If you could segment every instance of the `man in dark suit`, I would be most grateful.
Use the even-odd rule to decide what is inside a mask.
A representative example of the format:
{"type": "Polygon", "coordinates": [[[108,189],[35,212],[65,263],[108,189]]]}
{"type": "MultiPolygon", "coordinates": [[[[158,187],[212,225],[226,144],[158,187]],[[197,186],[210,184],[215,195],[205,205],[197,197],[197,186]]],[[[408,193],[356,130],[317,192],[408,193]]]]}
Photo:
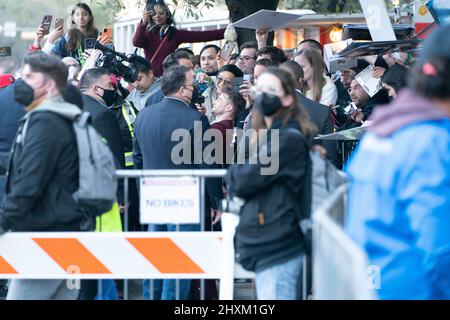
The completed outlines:
{"type": "MultiPolygon", "coordinates": [[[[203,132],[210,126],[206,117],[190,106],[194,85],[194,74],[192,70],[181,65],[172,67],[166,70],[162,78],[162,89],[165,97],[161,102],[154,105],[150,108],[144,108],[138,115],[135,122],[135,133],[133,145],[133,158],[136,169],[193,169],[208,168],[202,159],[204,144],[196,139],[202,139],[203,132]],[[171,135],[177,131],[181,134],[189,135],[190,139],[174,140],[171,135]],[[194,132],[201,132],[202,136],[194,135],[194,132]],[[180,149],[180,143],[183,147],[181,152],[175,151],[180,149]]],[[[164,280],[155,282],[155,290],[154,294],[156,299],[169,300],[175,299],[175,280],[164,280]]],[[[218,199],[221,195],[221,187],[220,180],[206,181],[206,188],[207,194],[205,207],[209,208],[209,202],[214,209],[218,207],[218,199]]],[[[180,299],[187,299],[191,280],[180,280],[180,299]]],[[[175,231],[175,225],[150,225],[149,231],[175,231]]],[[[185,224],[180,226],[180,231],[200,231],[200,225],[185,224]]],[[[147,287],[144,281],[144,294],[147,287]]],[[[221,214],[214,210],[214,215],[221,214]]]]}
{"type": "MultiPolygon", "coordinates": [[[[297,86],[296,91],[299,101],[306,110],[310,118],[310,121],[316,125],[318,134],[322,135],[329,134],[334,132],[334,126],[330,114],[330,109],[326,106],[305,97],[302,92],[302,84],[304,83],[302,67],[294,61],[287,61],[279,67],[289,72],[293,77],[297,86]]],[[[327,157],[335,166],[339,166],[339,161],[337,145],[336,141],[330,140],[323,140],[320,144],[327,150],[327,157]]]]}

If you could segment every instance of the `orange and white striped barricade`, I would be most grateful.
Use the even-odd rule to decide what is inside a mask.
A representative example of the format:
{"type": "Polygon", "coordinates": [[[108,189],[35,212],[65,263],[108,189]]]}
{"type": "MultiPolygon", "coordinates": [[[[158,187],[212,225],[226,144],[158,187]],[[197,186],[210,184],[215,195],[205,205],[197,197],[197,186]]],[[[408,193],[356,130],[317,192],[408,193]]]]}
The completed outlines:
{"type": "Polygon", "coordinates": [[[253,278],[255,274],[245,271],[240,265],[235,264],[233,239],[237,220],[235,215],[224,213],[223,218],[225,232],[148,232],[114,233],[74,232],[44,233],[8,233],[0,237],[0,278],[15,279],[136,279],[220,279],[220,300],[233,300],[234,278],[253,278]]]}
{"type": "Polygon", "coordinates": [[[220,279],[221,275],[223,240],[221,232],[146,232],[121,233],[63,232],[59,233],[8,233],[0,237],[0,278],[17,279],[177,279],[220,279]]]}

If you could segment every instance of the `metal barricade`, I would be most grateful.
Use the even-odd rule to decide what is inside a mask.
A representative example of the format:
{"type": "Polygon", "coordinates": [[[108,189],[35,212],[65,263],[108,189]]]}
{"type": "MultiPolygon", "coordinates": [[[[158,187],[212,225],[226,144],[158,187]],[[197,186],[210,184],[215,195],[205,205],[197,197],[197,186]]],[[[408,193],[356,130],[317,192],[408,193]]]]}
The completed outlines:
{"type": "MultiPolygon", "coordinates": [[[[254,279],[254,273],[246,271],[235,261],[234,240],[235,229],[239,221],[239,216],[225,212],[222,217],[223,232],[205,232],[206,228],[204,214],[205,178],[222,178],[227,170],[117,170],[117,176],[124,180],[124,232],[91,233],[87,232],[77,233],[9,233],[0,239],[0,272],[10,279],[68,279],[72,281],[83,279],[124,279],[124,300],[128,299],[128,279],[141,279],[147,276],[156,279],[200,279],[201,283],[200,299],[205,300],[205,279],[220,279],[219,300],[232,300],[234,296],[234,279],[254,279]],[[200,177],[201,232],[128,232],[129,210],[129,190],[131,179],[139,179],[145,177],[182,177],[180,176],[200,177]],[[149,242],[156,238],[172,242],[194,261],[199,260],[198,265],[202,272],[195,271],[156,272],[151,255],[138,243],[149,242]],[[71,268],[80,265],[77,257],[71,255],[69,251],[62,250],[52,252],[54,246],[61,248],[57,242],[64,242],[77,250],[100,269],[90,270],[71,268]],[[204,250],[201,254],[190,248],[197,248],[204,250]],[[209,255],[203,259],[199,259],[205,252],[209,255]],[[214,264],[207,260],[217,260],[214,264]],[[21,250],[9,250],[14,247],[21,250]],[[216,252],[212,256],[209,252],[216,252]]],[[[99,281],[97,296],[101,298],[103,290],[102,281],[99,281]]]]}
{"type": "MultiPolygon", "coordinates": [[[[221,178],[226,174],[226,170],[220,170],[216,169],[210,170],[206,169],[186,170],[177,170],[116,170],[117,177],[124,180],[124,225],[123,227],[124,231],[128,231],[129,227],[128,223],[129,219],[129,199],[130,179],[136,179],[136,183],[138,183],[140,178],[153,177],[198,177],[200,181],[200,231],[205,232],[207,228],[205,220],[205,178],[221,178]]],[[[205,279],[200,279],[200,299],[205,300],[205,279]]],[[[124,280],[124,299],[128,300],[128,280],[124,280]]],[[[176,299],[178,300],[180,287],[179,282],[179,278],[176,281],[176,299]]],[[[150,299],[153,299],[153,288],[154,284],[152,279],[151,281],[150,288],[150,299]]],[[[179,225],[177,225],[175,230],[179,231],[179,225]]],[[[211,231],[213,226],[208,226],[211,231]]],[[[101,287],[101,281],[98,286],[101,287]]]]}
{"type": "Polygon", "coordinates": [[[369,268],[367,255],[344,231],[342,227],[345,219],[345,210],[347,201],[348,185],[342,185],[314,212],[313,217],[313,298],[319,300],[338,300],[342,299],[349,300],[361,300],[376,299],[376,292],[370,287],[368,273],[369,268]]]}

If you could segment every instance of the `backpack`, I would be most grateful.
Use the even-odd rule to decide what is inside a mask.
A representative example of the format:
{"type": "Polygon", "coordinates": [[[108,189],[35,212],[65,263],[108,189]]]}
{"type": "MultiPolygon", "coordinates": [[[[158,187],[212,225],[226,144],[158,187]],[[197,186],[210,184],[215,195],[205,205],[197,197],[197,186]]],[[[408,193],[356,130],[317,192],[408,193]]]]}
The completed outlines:
{"type": "MultiPolygon", "coordinates": [[[[71,115],[60,112],[57,108],[47,109],[41,108],[41,110],[36,110],[35,112],[49,111],[72,121],[76,139],[79,159],[79,189],[72,195],[74,199],[83,209],[88,215],[94,218],[103,214],[111,209],[116,199],[117,185],[117,178],[115,174],[116,168],[113,155],[106,143],[105,139],[100,136],[95,129],[89,122],[90,118],[90,114],[86,112],[71,115]]],[[[22,133],[24,139],[30,117],[28,117],[24,125],[22,133]]]]}
{"type": "Polygon", "coordinates": [[[78,147],[79,159],[79,189],[73,194],[73,198],[91,215],[96,217],[110,210],[116,200],[117,184],[117,178],[115,173],[116,168],[113,155],[108,146],[94,128],[89,122],[90,116],[89,112],[83,112],[73,120],[73,126],[75,133],[78,147]]]}

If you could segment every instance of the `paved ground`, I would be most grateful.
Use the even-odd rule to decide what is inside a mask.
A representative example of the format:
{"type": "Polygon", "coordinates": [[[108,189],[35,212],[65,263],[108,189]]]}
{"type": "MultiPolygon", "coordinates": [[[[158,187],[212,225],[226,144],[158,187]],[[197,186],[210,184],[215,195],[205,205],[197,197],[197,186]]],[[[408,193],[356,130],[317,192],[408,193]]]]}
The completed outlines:
{"type": "MultiPolygon", "coordinates": [[[[234,288],[234,300],[255,300],[255,297],[253,281],[249,280],[250,281],[244,280],[236,280],[234,288]]],[[[142,280],[130,280],[128,286],[129,284],[129,295],[128,300],[143,300],[142,280]]],[[[6,296],[6,290],[5,283],[0,281],[0,300],[3,300],[6,296]]]]}
{"type": "MultiPolygon", "coordinates": [[[[255,298],[254,290],[253,281],[241,280],[236,280],[234,288],[234,300],[254,300],[255,298]]],[[[129,283],[129,300],[143,300],[142,280],[130,280],[129,283]]]]}

